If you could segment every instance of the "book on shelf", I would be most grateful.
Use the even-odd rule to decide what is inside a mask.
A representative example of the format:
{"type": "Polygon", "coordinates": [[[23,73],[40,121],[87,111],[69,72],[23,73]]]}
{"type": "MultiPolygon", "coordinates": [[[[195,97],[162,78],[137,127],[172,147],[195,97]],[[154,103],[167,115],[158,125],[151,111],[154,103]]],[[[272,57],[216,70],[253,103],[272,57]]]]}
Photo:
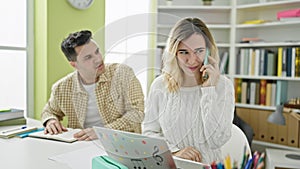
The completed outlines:
{"type": "Polygon", "coordinates": [[[266,67],[267,71],[266,75],[269,76],[274,76],[276,73],[276,60],[275,53],[272,51],[268,51],[267,53],[267,57],[265,62],[267,63],[266,67]]]}
{"type": "MultiPolygon", "coordinates": [[[[279,73],[278,77],[283,75],[281,74],[287,74],[293,77],[292,70],[296,62],[295,60],[293,65],[293,61],[288,54],[292,55],[292,52],[286,52],[285,57],[286,58],[283,62],[283,48],[275,50],[282,50],[282,54],[278,56],[281,58],[277,63],[277,51],[276,54],[273,50],[275,49],[263,49],[257,48],[259,49],[249,48],[241,48],[239,52],[238,53],[236,60],[236,66],[235,73],[238,74],[242,75],[259,76],[275,76],[279,73]],[[278,68],[278,73],[277,70],[277,66],[278,68]],[[284,65],[284,70],[283,68],[284,65]],[[282,73],[285,72],[287,73],[282,73]]],[[[296,52],[294,52],[295,57],[296,59],[296,52]]],[[[293,50],[296,51],[296,48],[293,50]]],[[[295,67],[295,71],[296,73],[296,69],[295,67]]]]}
{"type": "Polygon", "coordinates": [[[295,77],[296,62],[296,49],[294,46],[291,51],[291,77],[295,77]]]}
{"type": "Polygon", "coordinates": [[[240,103],[241,101],[241,96],[242,90],[241,92],[242,88],[242,79],[240,78],[236,78],[235,81],[235,99],[236,103],[240,103]]]}
{"type": "Polygon", "coordinates": [[[281,75],[282,77],[286,77],[287,75],[287,48],[283,48],[282,55],[282,70],[281,75]]]}
{"type": "Polygon", "coordinates": [[[287,100],[287,81],[283,81],[280,80],[276,81],[276,105],[279,105],[286,102],[287,100]]]}
{"type": "Polygon", "coordinates": [[[246,104],[247,102],[247,87],[248,89],[247,85],[248,87],[248,82],[246,81],[242,81],[241,88],[241,101],[239,102],[246,104]]]}
{"type": "Polygon", "coordinates": [[[272,94],[271,95],[271,106],[276,106],[276,85],[277,87],[276,83],[272,83],[271,90],[272,94]]]}
{"type": "Polygon", "coordinates": [[[19,109],[15,109],[11,108],[12,109],[2,110],[0,113],[0,121],[2,121],[6,120],[19,118],[24,117],[24,110],[19,109]]]}
{"type": "Polygon", "coordinates": [[[26,123],[26,118],[24,117],[20,117],[22,118],[18,118],[6,120],[0,121],[0,126],[4,126],[19,125],[25,125],[26,123]]]}
{"type": "Polygon", "coordinates": [[[271,106],[271,102],[272,92],[272,83],[267,82],[266,87],[266,106],[271,106]]]}
{"type": "Polygon", "coordinates": [[[255,100],[256,96],[255,97],[256,91],[256,82],[255,81],[251,81],[250,84],[250,104],[254,104],[253,105],[255,104],[255,100]]]}
{"type": "Polygon", "coordinates": [[[261,80],[260,81],[260,105],[266,105],[266,93],[267,81],[263,79],[261,80]]]}
{"type": "Polygon", "coordinates": [[[220,64],[219,69],[221,72],[221,74],[225,74],[228,73],[228,67],[229,53],[226,51],[221,55],[220,60],[220,64]]]}
{"type": "Polygon", "coordinates": [[[297,47],[295,50],[295,59],[296,57],[295,62],[295,77],[300,77],[300,47],[297,47]]]}
{"type": "Polygon", "coordinates": [[[282,64],[283,57],[282,53],[283,55],[283,49],[284,48],[280,47],[279,46],[278,51],[277,66],[277,76],[280,76],[278,77],[282,76],[282,66],[283,62],[282,64]]]}
{"type": "Polygon", "coordinates": [[[52,135],[48,133],[49,134],[44,134],[44,131],[42,131],[31,133],[27,136],[35,138],[46,139],[51,140],[64,142],[71,143],[77,141],[77,139],[73,137],[74,134],[81,131],[81,129],[76,129],[68,128],[68,131],[57,134],[54,134],[52,135]]]}

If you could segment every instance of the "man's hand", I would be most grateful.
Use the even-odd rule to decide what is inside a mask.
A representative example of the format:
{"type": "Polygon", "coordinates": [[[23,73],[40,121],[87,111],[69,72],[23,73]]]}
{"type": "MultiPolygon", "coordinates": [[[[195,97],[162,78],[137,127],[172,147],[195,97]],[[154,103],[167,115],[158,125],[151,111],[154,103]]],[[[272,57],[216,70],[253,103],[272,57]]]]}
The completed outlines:
{"type": "Polygon", "coordinates": [[[49,119],[46,123],[46,128],[44,129],[44,133],[47,134],[47,133],[52,134],[50,135],[57,134],[61,133],[68,130],[57,120],[55,119],[49,119]]]}
{"type": "Polygon", "coordinates": [[[185,147],[187,148],[182,149],[177,152],[173,153],[173,155],[174,155],[181,158],[194,161],[199,162],[203,161],[202,160],[202,157],[200,152],[194,148],[192,147],[185,147]]]}
{"type": "Polygon", "coordinates": [[[79,132],[75,134],[74,133],[74,138],[76,138],[80,141],[84,141],[82,140],[88,141],[93,140],[97,138],[97,136],[95,132],[92,128],[88,128],[84,129],[79,132]]]}

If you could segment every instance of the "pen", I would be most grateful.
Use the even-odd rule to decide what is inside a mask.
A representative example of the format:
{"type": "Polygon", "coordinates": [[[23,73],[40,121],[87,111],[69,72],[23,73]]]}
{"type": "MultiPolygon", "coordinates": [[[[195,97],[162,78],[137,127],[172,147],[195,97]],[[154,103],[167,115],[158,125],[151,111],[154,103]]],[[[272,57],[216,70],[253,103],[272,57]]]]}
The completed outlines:
{"type": "Polygon", "coordinates": [[[250,158],[247,163],[245,167],[245,169],[250,169],[250,168],[252,164],[253,159],[251,158],[250,158]]]}
{"type": "Polygon", "coordinates": [[[19,130],[25,129],[26,127],[27,126],[22,126],[24,127],[12,129],[1,132],[3,133],[7,133],[19,130]]]}
{"type": "Polygon", "coordinates": [[[246,145],[244,146],[243,157],[242,162],[240,168],[243,169],[246,161],[247,160],[246,157],[247,156],[246,151],[246,145]]]}
{"type": "Polygon", "coordinates": [[[259,165],[259,164],[263,162],[265,154],[266,153],[262,152],[260,157],[257,163],[257,169],[259,165]]]}

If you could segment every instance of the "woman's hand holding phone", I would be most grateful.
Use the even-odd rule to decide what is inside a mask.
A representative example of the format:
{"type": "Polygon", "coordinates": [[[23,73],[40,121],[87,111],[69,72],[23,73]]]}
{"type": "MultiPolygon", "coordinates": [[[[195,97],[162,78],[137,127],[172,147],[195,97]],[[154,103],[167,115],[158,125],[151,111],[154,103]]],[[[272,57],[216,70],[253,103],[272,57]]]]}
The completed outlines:
{"type": "Polygon", "coordinates": [[[201,67],[200,72],[202,73],[203,81],[202,86],[205,87],[212,86],[216,86],[217,83],[220,75],[219,67],[217,62],[213,57],[206,55],[204,61],[204,65],[201,67]],[[204,77],[208,76],[207,77],[207,78],[204,77]]]}

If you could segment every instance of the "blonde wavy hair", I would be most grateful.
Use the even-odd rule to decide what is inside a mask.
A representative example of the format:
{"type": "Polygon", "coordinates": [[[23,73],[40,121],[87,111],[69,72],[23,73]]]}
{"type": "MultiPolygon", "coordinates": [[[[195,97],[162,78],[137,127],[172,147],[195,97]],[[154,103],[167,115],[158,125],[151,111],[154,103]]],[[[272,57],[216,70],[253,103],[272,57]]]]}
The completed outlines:
{"type": "Polygon", "coordinates": [[[183,18],[177,22],[171,30],[168,38],[166,47],[163,54],[163,67],[162,71],[164,76],[164,80],[167,86],[169,92],[176,92],[180,88],[183,78],[183,72],[179,66],[177,60],[177,56],[176,58],[178,47],[180,42],[188,38],[195,33],[203,36],[205,40],[206,46],[210,51],[210,55],[217,60],[217,64],[219,61],[218,50],[213,37],[206,25],[198,18],[183,18]]]}

